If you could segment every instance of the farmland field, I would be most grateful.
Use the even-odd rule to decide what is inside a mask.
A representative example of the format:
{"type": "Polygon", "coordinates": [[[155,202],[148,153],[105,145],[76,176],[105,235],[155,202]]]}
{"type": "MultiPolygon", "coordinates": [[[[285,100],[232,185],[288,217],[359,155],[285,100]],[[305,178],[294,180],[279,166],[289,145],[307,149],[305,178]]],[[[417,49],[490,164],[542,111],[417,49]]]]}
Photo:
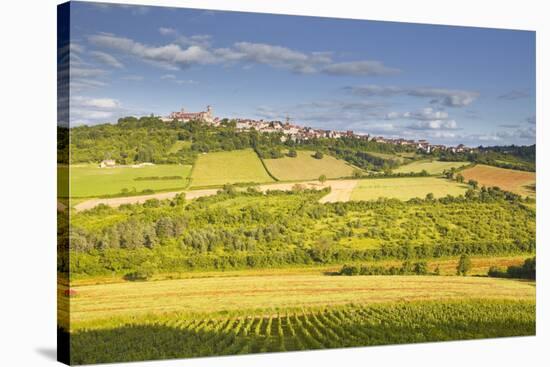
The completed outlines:
{"type": "Polygon", "coordinates": [[[188,183],[187,179],[191,170],[191,166],[187,165],[158,165],[135,167],[100,168],[94,164],[82,164],[78,165],[71,165],[70,172],[70,196],[75,198],[82,197],[93,197],[120,194],[123,189],[139,192],[145,190],[162,191],[184,189],[188,183]],[[147,179],[154,177],[160,178],[165,177],[173,177],[178,175],[182,178],[162,179],[147,179]]]}
{"type": "Polygon", "coordinates": [[[466,180],[472,179],[478,181],[481,186],[496,186],[504,190],[513,192],[522,195],[535,197],[535,192],[526,186],[536,183],[536,175],[534,172],[530,172],[507,169],[484,165],[475,165],[477,166],[464,170],[462,173],[466,180]]]}
{"type": "Polygon", "coordinates": [[[217,278],[206,278],[82,286],[75,288],[79,295],[71,300],[72,359],[74,364],[109,362],[140,359],[171,358],[345,347],[508,336],[531,335],[535,334],[535,283],[513,280],[464,277],[410,276],[360,276],[352,277],[313,275],[279,275],[272,276],[252,276],[217,278]],[[98,345],[109,345],[109,348],[97,348],[98,345]]]}
{"type": "Polygon", "coordinates": [[[500,299],[533,300],[535,296],[534,283],[514,280],[474,277],[442,276],[364,276],[288,275],[283,274],[270,276],[249,276],[218,278],[199,278],[145,282],[130,282],[81,286],[73,287],[79,294],[71,303],[71,321],[74,326],[90,321],[110,318],[118,316],[133,316],[146,315],[152,312],[195,312],[214,313],[230,311],[263,309],[270,310],[319,306],[329,306],[352,303],[380,303],[396,301],[455,299],[500,299]]]}
{"type": "Polygon", "coordinates": [[[230,183],[246,183],[250,182],[259,183],[273,182],[274,181],[265,170],[260,160],[254,151],[249,149],[235,151],[207,153],[199,155],[192,174],[191,181],[191,187],[214,186],[219,186],[230,183]]]}
{"type": "Polygon", "coordinates": [[[424,170],[433,175],[437,174],[441,174],[444,170],[448,170],[452,168],[458,168],[464,166],[468,164],[468,162],[455,162],[433,161],[419,161],[404,165],[392,171],[395,173],[412,173],[410,172],[418,173],[424,170]]]}
{"type": "Polygon", "coordinates": [[[311,156],[315,153],[311,151],[297,151],[297,158],[286,157],[275,159],[264,159],[265,164],[273,176],[280,180],[288,181],[297,180],[310,180],[319,178],[319,176],[324,174],[328,178],[333,178],[348,177],[352,175],[354,168],[344,161],[325,154],[322,159],[316,159],[311,156]]]}
{"type": "Polygon", "coordinates": [[[482,300],[467,301],[449,301],[359,305],[347,305],[327,308],[276,310],[245,315],[232,314],[218,317],[192,317],[181,315],[151,315],[147,320],[132,320],[125,323],[105,323],[100,329],[76,331],[71,338],[72,364],[85,364],[166,358],[175,358],[285,351],[438,341],[531,335],[535,335],[535,301],[482,300]]]}
{"type": "Polygon", "coordinates": [[[375,200],[381,197],[390,198],[394,198],[402,200],[406,200],[417,197],[422,199],[429,193],[433,193],[435,198],[451,195],[458,195],[462,194],[467,190],[467,186],[462,184],[439,178],[431,177],[416,177],[412,178],[407,177],[403,178],[367,179],[359,180],[351,195],[351,200],[375,200]]]}

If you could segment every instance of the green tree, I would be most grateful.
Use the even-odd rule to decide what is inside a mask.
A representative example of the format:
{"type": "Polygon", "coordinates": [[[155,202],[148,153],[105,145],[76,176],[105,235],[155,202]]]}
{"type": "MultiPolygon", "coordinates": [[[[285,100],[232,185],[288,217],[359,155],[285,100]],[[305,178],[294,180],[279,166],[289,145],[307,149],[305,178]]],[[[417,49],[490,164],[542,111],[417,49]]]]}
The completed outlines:
{"type": "Polygon", "coordinates": [[[434,200],[434,194],[430,192],[430,194],[429,192],[426,196],[426,200],[430,200],[430,201],[434,200]]]}
{"type": "Polygon", "coordinates": [[[462,183],[464,182],[464,177],[463,175],[459,173],[459,174],[456,175],[456,178],[457,182],[462,183]]]}
{"type": "Polygon", "coordinates": [[[325,174],[323,174],[319,176],[319,179],[318,179],[321,184],[324,184],[322,183],[326,182],[327,178],[325,174]]]}
{"type": "Polygon", "coordinates": [[[471,179],[469,180],[468,181],[468,185],[470,185],[473,189],[477,189],[478,187],[478,182],[475,180],[471,179]]]}
{"type": "Polygon", "coordinates": [[[414,273],[418,275],[426,275],[428,272],[428,266],[426,261],[421,261],[414,264],[414,273]]]}
{"type": "Polygon", "coordinates": [[[457,275],[461,275],[464,276],[470,271],[472,266],[470,258],[465,254],[462,254],[460,258],[456,270],[457,268],[457,275]]]}
{"type": "Polygon", "coordinates": [[[290,149],[287,154],[290,157],[297,157],[297,151],[294,149],[290,149]]]}
{"type": "Polygon", "coordinates": [[[314,155],[312,156],[316,159],[321,159],[325,156],[324,155],[321,151],[316,151],[314,155]]]}

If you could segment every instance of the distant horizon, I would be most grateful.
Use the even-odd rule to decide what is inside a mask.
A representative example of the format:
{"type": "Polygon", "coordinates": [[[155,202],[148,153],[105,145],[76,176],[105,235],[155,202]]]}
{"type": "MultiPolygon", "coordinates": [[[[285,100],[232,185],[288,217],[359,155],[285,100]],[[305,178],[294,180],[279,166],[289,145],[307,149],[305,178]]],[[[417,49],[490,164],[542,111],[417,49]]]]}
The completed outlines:
{"type": "Polygon", "coordinates": [[[215,116],[222,118],[243,118],[285,121],[287,115],[293,124],[327,130],[346,130],[389,138],[424,139],[433,144],[476,146],[535,145],[536,129],[535,102],[535,32],[528,31],[296,16],[97,3],[71,2],[70,87],[70,126],[116,123],[119,117],[155,115],[165,116],[183,107],[190,112],[203,111],[208,104],[213,106],[215,116]]]}

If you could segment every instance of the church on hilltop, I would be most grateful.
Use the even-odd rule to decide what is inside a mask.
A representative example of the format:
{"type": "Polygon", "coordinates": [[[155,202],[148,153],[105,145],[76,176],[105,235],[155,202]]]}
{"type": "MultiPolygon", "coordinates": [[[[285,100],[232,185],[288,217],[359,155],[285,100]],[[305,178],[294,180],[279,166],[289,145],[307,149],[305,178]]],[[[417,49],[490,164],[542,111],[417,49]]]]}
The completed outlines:
{"type": "Polygon", "coordinates": [[[170,113],[168,117],[162,120],[168,121],[172,121],[174,120],[183,122],[187,122],[193,120],[200,121],[204,122],[208,124],[217,124],[218,118],[213,118],[213,111],[212,107],[208,104],[206,111],[196,112],[186,112],[183,106],[180,111],[170,113]]]}

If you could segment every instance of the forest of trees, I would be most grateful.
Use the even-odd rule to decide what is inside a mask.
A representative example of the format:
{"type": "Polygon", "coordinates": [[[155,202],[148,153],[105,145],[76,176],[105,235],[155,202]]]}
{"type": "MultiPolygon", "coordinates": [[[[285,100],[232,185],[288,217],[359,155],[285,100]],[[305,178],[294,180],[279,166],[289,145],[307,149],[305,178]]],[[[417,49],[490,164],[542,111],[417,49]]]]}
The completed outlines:
{"type": "Polygon", "coordinates": [[[435,153],[441,161],[467,161],[475,163],[490,165],[502,168],[513,169],[527,171],[536,171],[536,145],[526,146],[516,146],[512,145],[509,146],[478,147],[476,152],[470,153],[466,152],[462,153],[442,152],[435,153]]]}
{"type": "Polygon", "coordinates": [[[148,272],[172,272],[199,269],[215,269],[276,267],[295,264],[344,263],[348,261],[387,259],[420,259],[468,254],[489,254],[532,253],[535,249],[535,210],[525,205],[520,197],[495,189],[469,190],[465,196],[440,198],[413,199],[407,202],[385,199],[375,201],[321,204],[317,202],[327,191],[272,192],[263,194],[252,189],[242,193],[228,187],[216,196],[202,198],[186,203],[183,195],[168,201],[151,200],[141,205],[124,205],[117,209],[104,206],[73,215],[70,228],[71,244],[70,258],[60,259],[59,270],[66,271],[70,268],[73,276],[109,274],[131,274],[145,267],[148,272]]]}

